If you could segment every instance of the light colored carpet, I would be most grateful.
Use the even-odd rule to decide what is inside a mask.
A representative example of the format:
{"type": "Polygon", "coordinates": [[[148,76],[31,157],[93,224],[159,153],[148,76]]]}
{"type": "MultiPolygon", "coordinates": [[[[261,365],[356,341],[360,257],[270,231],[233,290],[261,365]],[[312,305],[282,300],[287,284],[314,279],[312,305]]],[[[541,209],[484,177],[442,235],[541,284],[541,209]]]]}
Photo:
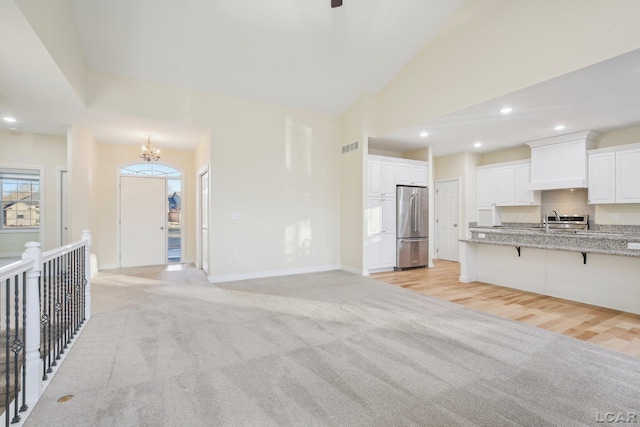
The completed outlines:
{"type": "Polygon", "coordinates": [[[330,272],[210,285],[198,270],[146,274],[144,269],[99,274],[93,281],[94,315],[25,425],[104,426],[420,426],[480,425],[485,426],[603,425],[597,421],[605,413],[640,412],[640,360],[567,337],[497,317],[369,279],[342,272],[330,272]],[[55,400],[70,393],[75,397],[64,404],[55,400]]]}

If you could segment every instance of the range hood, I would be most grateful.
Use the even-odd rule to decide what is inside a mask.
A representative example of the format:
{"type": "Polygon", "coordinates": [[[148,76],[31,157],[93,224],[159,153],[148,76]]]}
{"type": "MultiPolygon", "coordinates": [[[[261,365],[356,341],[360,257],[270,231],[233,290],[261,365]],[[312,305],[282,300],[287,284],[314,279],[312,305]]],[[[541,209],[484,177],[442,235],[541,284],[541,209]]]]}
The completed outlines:
{"type": "Polygon", "coordinates": [[[600,134],[594,131],[589,130],[533,141],[527,143],[531,148],[531,190],[545,190],[575,188],[586,188],[588,183],[587,178],[587,150],[594,148],[596,140],[600,134]]]}

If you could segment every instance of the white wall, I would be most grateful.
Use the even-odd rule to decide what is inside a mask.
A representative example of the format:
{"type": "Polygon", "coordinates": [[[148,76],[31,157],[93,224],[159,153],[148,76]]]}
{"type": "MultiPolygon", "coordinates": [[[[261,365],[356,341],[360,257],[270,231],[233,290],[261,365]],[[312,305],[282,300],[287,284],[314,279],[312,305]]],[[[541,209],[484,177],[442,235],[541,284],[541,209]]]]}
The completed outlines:
{"type": "MultiPolygon", "coordinates": [[[[186,121],[210,130],[210,148],[209,157],[211,184],[210,189],[211,212],[210,233],[210,280],[216,281],[337,267],[340,261],[340,219],[339,120],[330,116],[235,98],[186,90],[181,88],[90,72],[87,90],[89,107],[96,110],[176,121],[186,121]]],[[[204,165],[205,147],[200,147],[195,162],[200,166],[204,165]]]]}
{"type": "MultiPolygon", "coordinates": [[[[42,203],[41,208],[44,212],[44,233],[43,250],[49,250],[59,245],[60,216],[59,197],[59,172],[66,168],[66,159],[67,153],[65,137],[0,131],[0,166],[21,167],[30,166],[44,169],[44,176],[41,180],[44,185],[44,193],[41,188],[42,203]]],[[[40,241],[39,233],[0,233],[0,256],[5,256],[23,253],[24,245],[27,241],[40,241]]]]}
{"type": "Polygon", "coordinates": [[[97,143],[91,132],[84,128],[76,126],[70,126],[67,132],[68,193],[68,238],[71,243],[80,239],[84,230],[90,230],[92,234],[92,252],[96,252],[99,245],[100,234],[98,217],[99,209],[98,202],[101,196],[98,191],[97,187],[98,173],[97,168],[98,162],[97,143]]]}
{"type": "Polygon", "coordinates": [[[199,114],[205,114],[211,130],[211,192],[212,219],[210,228],[211,280],[216,281],[335,268],[340,264],[340,181],[338,141],[340,125],[336,119],[314,113],[228,98],[222,104],[217,97],[199,100],[199,114]]]}

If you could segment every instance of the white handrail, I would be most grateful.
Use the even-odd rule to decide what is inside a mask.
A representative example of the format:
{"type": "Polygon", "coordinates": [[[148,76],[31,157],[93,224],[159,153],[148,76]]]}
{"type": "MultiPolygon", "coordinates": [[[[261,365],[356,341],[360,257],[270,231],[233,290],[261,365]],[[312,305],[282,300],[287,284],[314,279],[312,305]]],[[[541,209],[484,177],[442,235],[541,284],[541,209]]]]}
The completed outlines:
{"type": "Polygon", "coordinates": [[[20,260],[0,268],[0,281],[3,281],[16,275],[25,272],[30,269],[31,269],[34,263],[32,259],[26,260],[20,260]]]}
{"type": "Polygon", "coordinates": [[[63,255],[81,247],[83,247],[87,242],[83,240],[82,240],[63,246],[42,253],[44,263],[45,262],[48,261],[61,255],[63,255]]]}

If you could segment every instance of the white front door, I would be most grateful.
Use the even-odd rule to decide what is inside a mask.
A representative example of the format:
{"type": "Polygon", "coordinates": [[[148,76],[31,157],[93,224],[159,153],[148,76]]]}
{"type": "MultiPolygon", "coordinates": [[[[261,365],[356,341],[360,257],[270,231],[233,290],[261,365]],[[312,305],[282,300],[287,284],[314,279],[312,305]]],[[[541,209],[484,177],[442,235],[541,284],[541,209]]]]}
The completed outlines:
{"type": "Polygon", "coordinates": [[[201,261],[201,267],[204,272],[208,274],[209,272],[208,257],[208,229],[209,207],[209,174],[207,170],[200,177],[200,182],[201,194],[200,207],[201,229],[200,233],[201,261]]]}
{"type": "Polygon", "coordinates": [[[120,267],[128,267],[167,264],[167,212],[168,208],[167,193],[167,184],[165,178],[155,178],[122,176],[120,182],[120,217],[121,221],[120,230],[120,267]]]}
{"type": "Polygon", "coordinates": [[[436,183],[436,224],[437,246],[436,248],[437,258],[457,262],[459,259],[458,243],[459,237],[459,228],[458,224],[459,212],[459,184],[458,180],[452,180],[448,181],[440,181],[436,183]]]}

